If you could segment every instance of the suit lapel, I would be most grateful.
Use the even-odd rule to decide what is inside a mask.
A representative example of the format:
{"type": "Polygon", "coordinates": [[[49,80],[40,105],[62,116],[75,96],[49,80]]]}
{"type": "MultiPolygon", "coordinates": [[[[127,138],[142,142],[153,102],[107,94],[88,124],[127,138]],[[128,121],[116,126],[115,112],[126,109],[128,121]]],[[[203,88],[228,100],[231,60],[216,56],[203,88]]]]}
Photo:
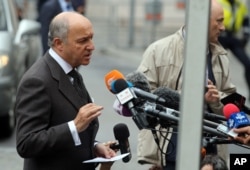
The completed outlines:
{"type": "Polygon", "coordinates": [[[80,98],[80,97],[75,90],[69,79],[68,75],[65,74],[65,73],[58,63],[47,53],[44,57],[45,57],[45,60],[48,65],[52,76],[58,83],[58,87],[61,93],[75,106],[77,110],[83,105],[89,102],[80,98]]]}

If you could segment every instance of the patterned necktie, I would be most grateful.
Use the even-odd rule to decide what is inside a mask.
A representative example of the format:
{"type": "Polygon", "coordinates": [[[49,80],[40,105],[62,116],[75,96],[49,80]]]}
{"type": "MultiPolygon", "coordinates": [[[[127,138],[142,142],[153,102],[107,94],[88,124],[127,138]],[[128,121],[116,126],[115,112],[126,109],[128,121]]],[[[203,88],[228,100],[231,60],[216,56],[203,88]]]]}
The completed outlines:
{"type": "Polygon", "coordinates": [[[70,75],[73,79],[73,85],[80,97],[84,98],[86,97],[85,90],[86,92],[85,87],[83,83],[83,80],[80,74],[74,69],[73,69],[67,74],[70,75]]]}

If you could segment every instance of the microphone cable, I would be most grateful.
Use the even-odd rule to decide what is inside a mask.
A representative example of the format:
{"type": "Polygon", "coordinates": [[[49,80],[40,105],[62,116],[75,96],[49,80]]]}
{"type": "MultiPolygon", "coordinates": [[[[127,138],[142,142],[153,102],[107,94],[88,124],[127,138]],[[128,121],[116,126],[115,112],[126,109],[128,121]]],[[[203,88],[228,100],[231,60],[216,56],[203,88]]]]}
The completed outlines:
{"type": "Polygon", "coordinates": [[[172,148],[172,151],[171,149],[168,153],[166,149],[165,154],[163,151],[163,154],[168,155],[172,154],[174,152],[174,148],[175,150],[177,146],[171,141],[172,136],[169,138],[166,137],[170,134],[168,133],[172,133],[172,135],[177,133],[178,132],[174,132],[175,128],[171,127],[173,128],[173,131],[172,132],[166,131],[168,132],[165,132],[162,130],[161,129],[165,128],[161,126],[160,125],[160,129],[159,131],[162,138],[165,139],[162,145],[162,147],[163,149],[166,144],[166,142],[167,140],[169,144],[168,144],[167,148],[172,148]]]}
{"type": "Polygon", "coordinates": [[[154,137],[155,143],[156,143],[161,154],[161,158],[163,159],[163,155],[168,156],[166,155],[171,155],[175,150],[177,146],[176,144],[171,141],[171,139],[172,135],[169,139],[168,136],[170,133],[174,134],[178,133],[174,131],[170,132],[169,133],[169,128],[171,127],[166,128],[159,125],[159,129],[153,128],[147,129],[150,130],[151,130],[152,134],[154,137]],[[167,152],[168,147],[169,148],[173,148],[171,150],[167,152]],[[157,133],[158,131],[159,135],[157,133]],[[167,144],[168,142],[168,146],[167,144]]]}

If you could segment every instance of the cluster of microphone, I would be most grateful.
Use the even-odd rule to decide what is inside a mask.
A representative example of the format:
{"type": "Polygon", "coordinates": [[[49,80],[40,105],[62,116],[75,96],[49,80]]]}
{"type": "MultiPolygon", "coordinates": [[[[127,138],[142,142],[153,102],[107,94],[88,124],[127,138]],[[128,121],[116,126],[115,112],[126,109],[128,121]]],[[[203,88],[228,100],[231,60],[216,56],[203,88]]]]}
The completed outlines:
{"type": "MultiPolygon", "coordinates": [[[[122,116],[131,117],[139,129],[150,129],[154,127],[159,124],[165,127],[177,127],[181,116],[179,109],[180,97],[179,93],[169,88],[165,87],[160,87],[153,91],[153,93],[150,92],[150,86],[147,79],[144,74],[136,71],[131,73],[124,78],[123,74],[116,70],[112,70],[112,71],[105,75],[105,83],[109,91],[116,95],[117,100],[114,103],[113,107],[116,112],[122,116]]],[[[236,104],[228,102],[223,104],[225,104],[223,111],[224,116],[208,112],[204,112],[203,127],[203,131],[212,135],[217,136],[224,139],[228,139],[228,137],[234,137],[238,135],[233,130],[234,128],[238,128],[250,125],[250,122],[245,112],[240,110],[236,104]]],[[[246,110],[247,106],[243,106],[244,110],[246,110]]],[[[230,96],[222,101],[225,102],[230,96]]]]}

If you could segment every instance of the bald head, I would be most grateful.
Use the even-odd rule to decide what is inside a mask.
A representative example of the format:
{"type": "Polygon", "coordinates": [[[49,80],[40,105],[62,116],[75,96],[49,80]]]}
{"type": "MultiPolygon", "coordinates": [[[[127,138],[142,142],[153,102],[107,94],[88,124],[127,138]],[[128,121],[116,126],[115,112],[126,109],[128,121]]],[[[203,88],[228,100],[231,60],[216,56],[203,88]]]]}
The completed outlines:
{"type": "Polygon", "coordinates": [[[74,68],[83,65],[88,65],[90,62],[92,51],[95,49],[93,41],[94,32],[90,20],[80,14],[76,12],[62,12],[53,18],[49,28],[49,44],[55,52],[69,64],[74,68]]]}
{"type": "Polygon", "coordinates": [[[211,0],[211,17],[212,17],[217,13],[223,12],[223,9],[221,5],[218,1],[219,0],[211,0]]]}
{"type": "Polygon", "coordinates": [[[85,17],[81,14],[80,14],[77,12],[72,11],[70,12],[63,12],[54,17],[54,20],[53,18],[52,23],[55,22],[64,22],[66,21],[71,23],[72,21],[72,23],[81,21],[85,22],[89,22],[90,24],[90,21],[85,17]]]}
{"type": "Polygon", "coordinates": [[[219,0],[211,0],[210,20],[209,35],[209,42],[216,43],[218,43],[218,38],[222,31],[224,31],[225,28],[223,23],[224,19],[224,15],[222,6],[221,5],[218,1],[219,0]]]}
{"type": "Polygon", "coordinates": [[[80,23],[87,26],[90,25],[92,26],[91,22],[87,18],[80,14],[76,12],[72,11],[73,12],[63,12],[55,16],[51,22],[49,29],[48,44],[50,47],[53,46],[53,39],[56,37],[60,38],[62,41],[66,42],[68,33],[72,27],[76,26],[75,25],[80,23]]]}

